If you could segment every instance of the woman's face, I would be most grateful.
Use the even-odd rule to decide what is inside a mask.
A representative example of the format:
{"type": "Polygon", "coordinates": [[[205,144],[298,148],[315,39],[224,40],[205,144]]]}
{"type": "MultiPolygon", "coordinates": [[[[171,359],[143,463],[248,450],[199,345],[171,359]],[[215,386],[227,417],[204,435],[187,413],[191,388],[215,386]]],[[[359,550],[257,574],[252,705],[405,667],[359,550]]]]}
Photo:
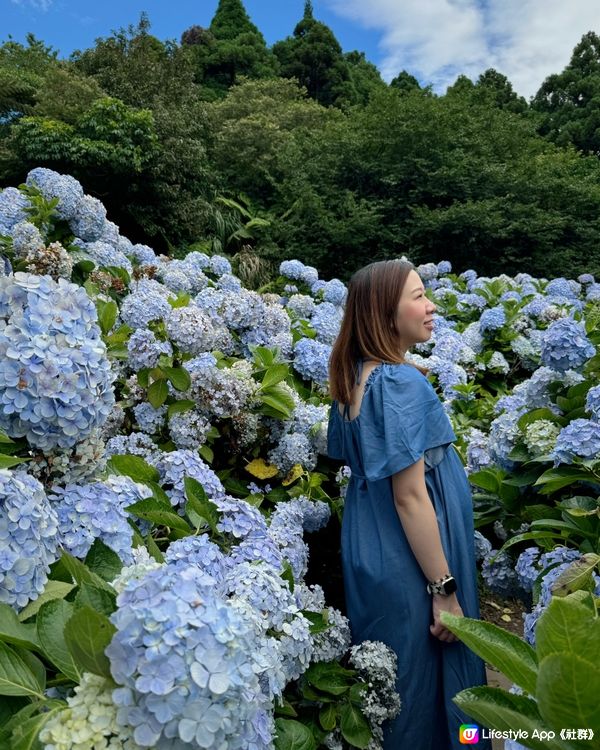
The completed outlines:
{"type": "Polygon", "coordinates": [[[433,313],[437,309],[434,303],[426,297],[425,288],[417,272],[411,269],[408,276],[397,307],[396,318],[396,326],[401,337],[403,346],[406,350],[416,343],[428,341],[433,330],[433,313]]]}

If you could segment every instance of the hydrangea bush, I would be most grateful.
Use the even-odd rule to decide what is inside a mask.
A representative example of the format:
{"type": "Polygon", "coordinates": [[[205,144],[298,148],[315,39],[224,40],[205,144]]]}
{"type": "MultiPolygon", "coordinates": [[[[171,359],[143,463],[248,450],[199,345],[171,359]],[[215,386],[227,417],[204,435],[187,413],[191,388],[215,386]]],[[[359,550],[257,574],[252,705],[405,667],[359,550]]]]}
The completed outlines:
{"type": "MultiPolygon", "coordinates": [[[[31,171],[23,187],[0,190],[0,438],[4,451],[0,482],[0,614],[11,621],[0,641],[12,663],[20,659],[29,683],[23,694],[42,702],[15,703],[15,715],[0,732],[0,741],[18,737],[20,719],[36,715],[43,748],[194,748],[381,747],[382,726],[402,708],[394,687],[395,655],[380,643],[352,644],[349,622],[309,577],[312,538],[321,538],[331,517],[340,520],[351,471],[326,457],[328,360],[341,323],[347,290],[342,280],[320,280],[318,270],[294,259],[281,261],[278,277],[259,291],[244,288],[229,259],[195,250],[179,261],[155,254],[149,246],[131,243],[107,217],[101,202],[70,176],[39,168],[31,171]],[[46,671],[61,684],[48,688],[40,675],[46,671]]],[[[535,644],[535,625],[571,565],[595,566],[599,533],[597,510],[600,433],[599,285],[590,273],[577,279],[535,279],[528,275],[481,277],[472,269],[456,275],[444,260],[416,267],[437,306],[432,337],[409,352],[413,361],[426,367],[455,429],[474,497],[477,530],[473,542],[483,585],[502,597],[518,596],[531,608],[524,620],[524,639],[535,644]]],[[[599,578],[589,570],[579,583],[598,594],[599,578]]]]}

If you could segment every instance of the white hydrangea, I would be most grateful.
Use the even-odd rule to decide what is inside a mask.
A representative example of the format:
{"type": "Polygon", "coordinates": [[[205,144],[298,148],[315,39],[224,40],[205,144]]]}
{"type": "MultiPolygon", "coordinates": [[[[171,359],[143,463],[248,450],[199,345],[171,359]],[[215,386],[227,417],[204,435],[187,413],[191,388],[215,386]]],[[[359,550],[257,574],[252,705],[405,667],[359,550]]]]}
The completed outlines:
{"type": "Polygon", "coordinates": [[[541,419],[528,424],[524,433],[524,442],[531,455],[535,457],[547,454],[553,450],[560,430],[560,426],[549,420],[541,419]]]}

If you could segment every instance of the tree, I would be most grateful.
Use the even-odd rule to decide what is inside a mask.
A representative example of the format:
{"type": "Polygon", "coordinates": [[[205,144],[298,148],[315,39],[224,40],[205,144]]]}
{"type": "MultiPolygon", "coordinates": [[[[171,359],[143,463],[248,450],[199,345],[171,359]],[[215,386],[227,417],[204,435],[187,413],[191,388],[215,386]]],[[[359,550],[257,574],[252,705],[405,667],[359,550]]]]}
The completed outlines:
{"type": "Polygon", "coordinates": [[[36,95],[42,86],[47,73],[57,65],[57,52],[45,44],[30,33],[26,36],[27,46],[13,41],[10,36],[8,41],[0,46],[0,122],[6,122],[27,113],[31,112],[36,100],[36,95]]]}
{"type": "Polygon", "coordinates": [[[527,109],[527,101],[516,93],[507,77],[490,67],[483,73],[479,77],[475,85],[475,92],[482,95],[481,101],[505,110],[517,113],[524,113],[527,109]]]}
{"type": "Polygon", "coordinates": [[[559,145],[572,144],[583,152],[600,156],[600,37],[591,31],[586,33],[575,47],[570,61],[562,73],[550,75],[543,83],[532,101],[532,108],[541,114],[539,132],[559,145]]]}
{"type": "Polygon", "coordinates": [[[273,45],[273,53],[280,63],[281,75],[287,78],[296,78],[300,84],[306,88],[310,96],[325,106],[335,104],[341,95],[347,102],[350,79],[348,64],[344,58],[341,47],[331,29],[323,23],[315,20],[312,14],[312,5],[306,4],[303,17],[296,26],[292,36],[273,45]]]}
{"type": "Polygon", "coordinates": [[[197,67],[197,79],[221,95],[225,95],[229,87],[235,84],[238,77],[243,76],[251,78],[267,78],[277,75],[277,62],[267,47],[264,37],[247,15],[241,0],[220,0],[218,6],[207,33],[194,36],[198,40],[191,44],[187,35],[185,43],[192,51],[197,67]]]}
{"type": "Polygon", "coordinates": [[[421,89],[421,87],[417,79],[405,70],[402,70],[390,83],[390,87],[394,88],[400,91],[405,92],[421,89]]]}

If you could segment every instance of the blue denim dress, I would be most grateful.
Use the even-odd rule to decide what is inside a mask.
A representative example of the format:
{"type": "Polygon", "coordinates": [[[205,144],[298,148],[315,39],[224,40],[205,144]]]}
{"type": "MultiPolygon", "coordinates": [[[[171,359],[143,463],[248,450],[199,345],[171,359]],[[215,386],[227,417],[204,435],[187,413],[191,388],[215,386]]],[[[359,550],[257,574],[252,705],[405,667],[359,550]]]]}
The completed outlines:
{"type": "MultiPolygon", "coordinates": [[[[424,456],[426,486],[437,517],[443,549],[458,586],[457,597],[465,616],[479,619],[472,494],[461,459],[453,444],[456,438],[449,419],[431,383],[416,367],[406,363],[399,364],[381,363],[368,376],[358,416],[350,421],[348,404],[340,414],[338,402],[333,401],[328,424],[328,456],[343,460],[352,470],[345,500],[340,541],[346,604],[354,644],[367,640],[381,640],[394,650],[398,658],[396,688],[403,704],[397,719],[384,723],[384,750],[460,750],[459,725],[476,723],[451,701],[462,689],[486,684],[485,662],[460,641],[445,643],[431,634],[428,626],[433,623],[431,595],[426,590],[427,581],[411,549],[394,504],[391,476],[424,456]]],[[[485,739],[474,745],[477,750],[491,750],[491,740],[485,739]]]]}

